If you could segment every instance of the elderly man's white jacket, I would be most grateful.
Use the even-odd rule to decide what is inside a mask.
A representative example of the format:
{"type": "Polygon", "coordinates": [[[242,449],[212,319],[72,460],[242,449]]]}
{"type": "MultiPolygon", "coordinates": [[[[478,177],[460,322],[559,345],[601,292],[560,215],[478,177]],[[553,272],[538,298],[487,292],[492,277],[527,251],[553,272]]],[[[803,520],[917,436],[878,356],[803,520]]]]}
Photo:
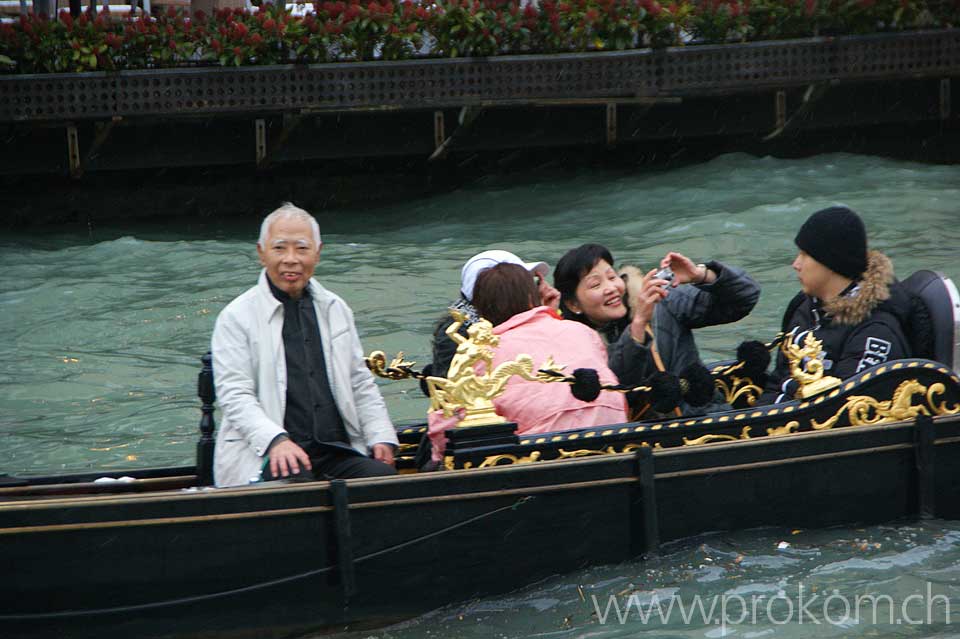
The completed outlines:
{"type": "MultiPolygon", "coordinates": [[[[271,293],[265,271],[261,271],[258,284],[232,301],[218,316],[212,338],[213,367],[217,399],[223,414],[216,440],[214,471],[216,486],[245,485],[259,473],[269,446],[276,436],[285,432],[283,425],[287,383],[284,346],[282,336],[283,306],[271,293]]],[[[311,278],[309,285],[320,329],[328,379],[352,447],[367,455],[375,443],[397,444],[397,437],[378,389],[364,363],[362,350],[351,310],[343,300],[311,278]]]]}

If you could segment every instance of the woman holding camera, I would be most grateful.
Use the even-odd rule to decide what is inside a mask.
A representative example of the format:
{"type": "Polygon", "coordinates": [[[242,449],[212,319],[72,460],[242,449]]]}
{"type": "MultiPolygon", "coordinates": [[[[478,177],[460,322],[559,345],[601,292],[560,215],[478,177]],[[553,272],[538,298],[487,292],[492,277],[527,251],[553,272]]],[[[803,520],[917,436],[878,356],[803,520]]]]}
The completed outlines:
{"type": "Polygon", "coordinates": [[[561,311],[564,318],[584,323],[601,333],[607,342],[609,366],[622,383],[639,383],[658,368],[651,350],[654,344],[665,371],[680,376],[692,365],[701,364],[692,329],[734,322],[748,315],[759,299],[760,287],[743,270],[713,261],[699,265],[680,253],[670,252],[661,260],[659,273],[656,268],[644,274],[632,268],[623,276],[615,271],[613,257],[605,247],[597,244],[584,244],[567,252],[557,264],[554,273],[554,284],[561,294],[561,311]],[[624,294],[629,286],[630,293],[626,303],[624,294]]]}

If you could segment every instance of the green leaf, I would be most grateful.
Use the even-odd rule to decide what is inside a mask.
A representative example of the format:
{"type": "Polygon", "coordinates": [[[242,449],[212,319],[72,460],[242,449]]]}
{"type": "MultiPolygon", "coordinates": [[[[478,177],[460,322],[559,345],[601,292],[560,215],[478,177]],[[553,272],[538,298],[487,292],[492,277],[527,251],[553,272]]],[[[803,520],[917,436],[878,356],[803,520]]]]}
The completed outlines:
{"type": "Polygon", "coordinates": [[[0,65],[14,67],[17,63],[10,58],[4,55],[0,54],[0,65]]]}
{"type": "Polygon", "coordinates": [[[97,68],[97,59],[95,55],[92,54],[87,57],[87,61],[88,65],[92,68],[97,68]]]}

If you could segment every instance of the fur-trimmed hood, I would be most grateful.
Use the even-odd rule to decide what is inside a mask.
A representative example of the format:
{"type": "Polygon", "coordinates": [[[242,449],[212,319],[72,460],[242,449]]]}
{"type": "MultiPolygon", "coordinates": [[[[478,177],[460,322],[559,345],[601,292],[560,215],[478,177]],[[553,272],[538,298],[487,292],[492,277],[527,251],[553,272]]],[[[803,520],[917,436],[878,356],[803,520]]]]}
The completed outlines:
{"type": "Polygon", "coordinates": [[[858,284],[858,290],[853,294],[838,297],[823,304],[822,308],[838,325],[854,326],[862,322],[881,304],[890,298],[890,286],[894,280],[894,272],[891,260],[882,253],[876,250],[869,250],[868,255],[867,268],[858,284]]]}

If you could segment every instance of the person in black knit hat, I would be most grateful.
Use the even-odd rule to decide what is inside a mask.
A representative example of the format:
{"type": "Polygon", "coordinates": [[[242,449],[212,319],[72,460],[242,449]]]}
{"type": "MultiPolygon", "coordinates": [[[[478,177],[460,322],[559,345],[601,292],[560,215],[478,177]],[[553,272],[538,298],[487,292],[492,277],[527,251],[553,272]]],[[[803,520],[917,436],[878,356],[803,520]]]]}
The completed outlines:
{"type": "MultiPolygon", "coordinates": [[[[910,357],[910,344],[902,328],[909,321],[910,297],[896,282],[891,261],[879,251],[868,249],[866,228],[859,215],[847,207],[835,206],[813,213],[801,227],[794,240],[799,250],[792,265],[803,289],[789,304],[782,321],[782,329],[793,342],[800,345],[810,331],[822,342],[823,362],[826,375],[845,379],[883,362],[910,357]]],[[[779,402],[792,400],[799,386],[791,377],[785,356],[779,352],[775,369],[768,379],[762,402],[779,402]]]]}

